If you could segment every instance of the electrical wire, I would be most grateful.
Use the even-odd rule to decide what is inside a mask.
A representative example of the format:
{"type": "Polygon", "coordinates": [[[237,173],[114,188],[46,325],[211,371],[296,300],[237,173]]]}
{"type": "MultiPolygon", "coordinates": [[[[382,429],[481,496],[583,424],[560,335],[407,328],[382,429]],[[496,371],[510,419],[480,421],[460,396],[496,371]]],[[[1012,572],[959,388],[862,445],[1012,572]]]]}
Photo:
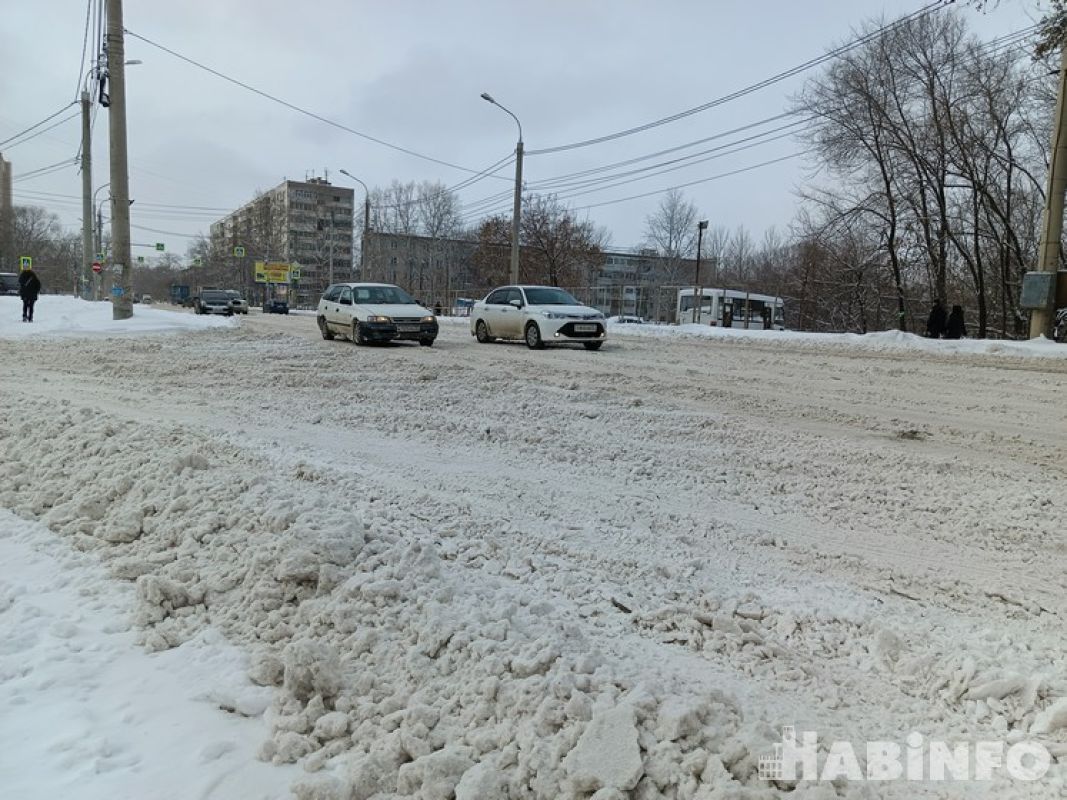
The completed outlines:
{"type": "Polygon", "coordinates": [[[582,148],[615,140],[680,120],[724,104],[780,82],[846,53],[894,29],[951,4],[955,0],[935,0],[925,6],[878,29],[862,35],[846,44],[761,81],[705,103],[638,126],[593,138],[556,146],[526,151],[526,155],[535,156],[582,148]]]}
{"type": "Polygon", "coordinates": [[[18,141],[5,145],[5,150],[10,150],[35,138],[46,133],[51,130],[76,118],[80,115],[80,111],[77,111],[72,114],[26,136],[18,141]]]}
{"type": "Polygon", "coordinates": [[[71,107],[75,105],[77,101],[72,101],[47,117],[22,131],[0,142],[0,148],[5,147],[8,143],[20,138],[30,132],[58,116],[71,107]]]}
{"type": "Polygon", "coordinates": [[[331,126],[398,152],[460,171],[478,175],[479,171],[429,156],[375,137],[308,110],[263,91],[194,60],[132,31],[125,29],[125,33],[202,70],[296,112],[331,126]]]}
{"type": "Polygon", "coordinates": [[[13,176],[12,182],[15,183],[35,178],[42,177],[46,174],[50,174],[72,165],[77,162],[73,159],[68,158],[62,161],[43,167],[32,170],[13,176]]]}
{"type": "Polygon", "coordinates": [[[86,7],[86,13],[81,56],[79,61],[78,76],[78,82],[75,92],[75,100],[79,99],[80,93],[84,84],[85,72],[85,61],[89,37],[91,11],[93,4],[93,0],[87,0],[86,7]]]}

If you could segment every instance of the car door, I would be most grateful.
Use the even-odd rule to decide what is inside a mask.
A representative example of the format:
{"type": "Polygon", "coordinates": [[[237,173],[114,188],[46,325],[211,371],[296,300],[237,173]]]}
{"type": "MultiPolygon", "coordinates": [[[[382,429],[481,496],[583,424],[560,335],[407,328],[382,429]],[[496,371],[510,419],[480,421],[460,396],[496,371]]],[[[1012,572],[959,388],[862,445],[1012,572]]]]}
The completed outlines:
{"type": "Polygon", "coordinates": [[[337,303],[332,305],[337,309],[334,313],[334,324],[337,328],[345,330],[350,329],[353,316],[353,295],[352,288],[346,286],[340,292],[337,303]]]}
{"type": "Polygon", "coordinates": [[[501,288],[490,293],[486,298],[484,302],[484,308],[479,312],[486,323],[493,336],[500,336],[504,335],[500,331],[503,321],[501,310],[507,294],[507,288],[501,288]]]}
{"type": "Polygon", "coordinates": [[[500,307],[501,322],[500,327],[502,337],[519,338],[523,336],[523,326],[524,314],[522,308],[524,304],[524,299],[519,287],[509,287],[506,291],[503,303],[500,307]]]}

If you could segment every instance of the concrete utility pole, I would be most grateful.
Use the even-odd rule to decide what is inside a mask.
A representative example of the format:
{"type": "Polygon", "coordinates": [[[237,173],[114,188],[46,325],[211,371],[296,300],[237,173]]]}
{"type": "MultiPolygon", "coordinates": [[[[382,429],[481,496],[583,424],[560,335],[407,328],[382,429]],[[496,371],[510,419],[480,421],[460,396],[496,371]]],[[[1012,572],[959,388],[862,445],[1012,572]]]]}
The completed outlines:
{"type": "Polygon", "coordinates": [[[120,271],[119,279],[113,290],[113,319],[120,320],[132,317],[132,277],[127,146],[124,33],[122,11],[122,0],[107,0],[107,55],[110,92],[109,123],[110,157],[112,260],[120,271]]]}
{"type": "Polygon", "coordinates": [[[9,269],[14,270],[16,254],[12,253],[14,246],[14,215],[12,193],[12,165],[0,155],[0,270],[9,269]]]}
{"type": "Polygon", "coordinates": [[[82,265],[77,293],[80,297],[88,285],[92,274],[91,267],[94,257],[92,237],[93,220],[91,152],[90,97],[87,90],[83,90],[81,94],[82,129],[81,163],[82,179],[82,212],[83,216],[82,235],[82,265]]]}
{"type": "Polygon", "coordinates": [[[517,117],[509,110],[500,104],[488,93],[482,93],[481,98],[500,108],[512,117],[518,127],[519,137],[516,146],[516,166],[513,211],[510,274],[510,283],[515,284],[519,283],[520,233],[521,202],[522,180],[522,167],[524,147],[521,124],[517,117]]]}
{"type": "MultiPolygon", "coordinates": [[[[1061,58],[1052,147],[1046,195],[1046,203],[1043,215],[1043,228],[1039,251],[1038,271],[1056,274],[1059,268],[1064,210],[1064,197],[1067,190],[1067,40],[1061,47],[1061,58]]],[[[1056,278],[1052,277],[1054,289],[1046,307],[1032,310],[1029,335],[1032,339],[1042,335],[1050,336],[1054,314],[1056,292],[1055,287],[1056,278]]]]}
{"type": "Polygon", "coordinates": [[[695,267],[694,290],[694,304],[693,321],[699,324],[701,320],[702,302],[702,295],[700,283],[700,272],[702,241],[703,232],[708,226],[708,220],[698,221],[698,242],[695,267]]]}

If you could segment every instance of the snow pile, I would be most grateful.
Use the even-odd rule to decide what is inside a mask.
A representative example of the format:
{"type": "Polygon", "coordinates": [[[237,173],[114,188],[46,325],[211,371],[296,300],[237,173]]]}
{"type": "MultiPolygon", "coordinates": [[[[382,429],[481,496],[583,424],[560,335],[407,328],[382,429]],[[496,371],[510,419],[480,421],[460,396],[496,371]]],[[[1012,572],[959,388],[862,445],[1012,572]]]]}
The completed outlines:
{"type": "MultiPolygon", "coordinates": [[[[273,731],[259,757],[281,765],[301,760],[312,777],[297,786],[297,796],[369,798],[379,792],[431,798],[621,797],[633,789],[642,798],[710,798],[716,788],[756,786],[757,756],[770,748],[771,729],[746,723],[736,702],[718,693],[695,694],[680,680],[650,672],[640,684],[623,677],[611,660],[590,647],[573,611],[539,599],[522,581],[485,571],[482,550],[457,530],[429,530],[387,502],[361,502],[358,482],[328,495],[317,486],[326,479],[309,467],[271,479],[252,477],[268,470],[228,453],[182,447],[182,430],[157,432],[130,424],[101,423],[69,409],[35,426],[4,423],[0,504],[39,517],[80,550],[97,554],[114,576],[134,583],[140,639],[151,652],[177,647],[211,623],[254,652],[248,676],[278,691],[265,716],[273,731]],[[47,446],[58,439],[66,443],[65,453],[47,446]]],[[[219,704],[252,717],[264,710],[251,698],[230,697],[219,704]]]]}
{"type": "Polygon", "coordinates": [[[248,657],[208,629],[177,648],[150,657],[136,649],[126,613],[131,588],[109,579],[92,557],[74,552],[45,527],[0,510],[0,628],[4,634],[0,654],[0,795],[15,800],[53,800],[60,797],[99,800],[129,797],[181,800],[191,797],[255,797],[259,800],[281,800],[288,795],[278,777],[293,776],[294,767],[282,774],[254,759],[256,736],[262,736],[263,721],[248,719],[270,704],[270,691],[249,684],[242,674],[248,657]]]}
{"type": "Polygon", "coordinates": [[[876,332],[865,334],[843,333],[835,334],[755,329],[727,328],[689,323],[679,325],[609,323],[609,335],[622,337],[708,339],[730,343],[788,344],[792,348],[822,351],[845,349],[869,352],[981,355],[1067,359],[1067,347],[1043,337],[1028,341],[980,339],[936,340],[896,330],[876,332]]]}
{"type": "Polygon", "coordinates": [[[46,295],[39,296],[34,312],[34,322],[29,324],[21,322],[21,299],[9,296],[0,297],[0,339],[39,338],[43,336],[82,335],[88,334],[99,335],[139,333],[156,333],[234,327],[238,324],[236,317],[204,316],[144,305],[134,305],[134,315],[128,320],[114,321],[111,301],[93,302],[64,295],[46,295]]]}

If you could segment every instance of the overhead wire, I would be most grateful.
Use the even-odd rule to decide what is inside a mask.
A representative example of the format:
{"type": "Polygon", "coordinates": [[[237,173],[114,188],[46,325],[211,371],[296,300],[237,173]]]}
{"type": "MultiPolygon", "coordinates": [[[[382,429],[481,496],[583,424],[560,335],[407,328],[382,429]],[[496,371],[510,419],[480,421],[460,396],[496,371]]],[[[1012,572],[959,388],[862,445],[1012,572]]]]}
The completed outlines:
{"type": "Polygon", "coordinates": [[[369,141],[416,158],[464,172],[477,175],[480,171],[435,158],[370,135],[289,102],[221,72],[126,28],[126,34],[213,75],[296,112],[369,141]]]}
{"type": "Polygon", "coordinates": [[[647,123],[593,138],[545,148],[529,150],[526,155],[534,156],[571,150],[611,141],[665,125],[727,103],[792,77],[861,46],[891,30],[915,20],[951,4],[955,0],[935,0],[921,8],[871,32],[861,35],[848,43],[756,83],[704,103],[647,123]]]}

